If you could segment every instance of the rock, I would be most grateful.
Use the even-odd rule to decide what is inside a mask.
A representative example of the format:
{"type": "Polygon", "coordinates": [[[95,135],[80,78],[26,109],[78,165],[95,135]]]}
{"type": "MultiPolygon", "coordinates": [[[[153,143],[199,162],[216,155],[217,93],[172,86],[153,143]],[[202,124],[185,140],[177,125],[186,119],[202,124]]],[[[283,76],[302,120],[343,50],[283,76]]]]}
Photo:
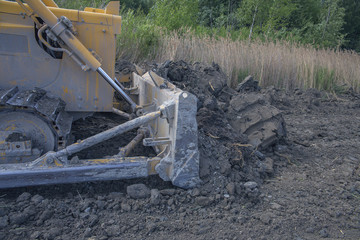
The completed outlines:
{"type": "Polygon", "coordinates": [[[151,192],[150,203],[153,205],[158,205],[160,202],[160,193],[158,189],[152,189],[151,192]]]}
{"type": "Polygon", "coordinates": [[[10,216],[10,222],[11,224],[15,224],[20,225],[24,223],[28,220],[30,216],[28,214],[20,213],[16,213],[11,215],[10,216]]]}
{"type": "Polygon", "coordinates": [[[62,228],[58,227],[52,227],[48,232],[48,239],[53,239],[58,236],[62,234],[62,228]]]}
{"type": "Polygon", "coordinates": [[[47,209],[43,212],[42,213],[39,218],[39,220],[41,223],[47,220],[52,217],[52,216],[54,212],[51,210],[47,209]]]}
{"type": "Polygon", "coordinates": [[[268,157],[266,157],[263,163],[265,167],[265,172],[269,174],[273,174],[274,171],[273,166],[274,164],[273,159],[272,159],[268,157]]]}
{"type": "Polygon", "coordinates": [[[170,207],[171,206],[174,204],[174,199],[172,198],[170,198],[167,203],[170,207]]]}
{"type": "Polygon", "coordinates": [[[258,186],[256,182],[249,181],[244,184],[245,192],[246,195],[251,198],[256,198],[258,197],[260,193],[258,189],[258,186]]]}
{"type": "Polygon", "coordinates": [[[160,191],[161,194],[165,196],[173,196],[175,193],[175,189],[164,189],[160,191]]]}
{"type": "Polygon", "coordinates": [[[40,231],[37,231],[33,232],[30,236],[31,239],[38,239],[40,237],[41,233],[40,231]]]}
{"type": "Polygon", "coordinates": [[[136,199],[142,199],[150,197],[150,192],[149,188],[148,188],[143,184],[135,184],[127,187],[127,193],[131,198],[136,199]]]}
{"type": "Polygon", "coordinates": [[[84,219],[84,220],[89,218],[90,214],[87,212],[83,212],[85,213],[80,213],[79,215],[80,219],[84,219]]]}
{"type": "Polygon", "coordinates": [[[269,212],[261,214],[259,218],[261,222],[262,222],[267,225],[271,223],[272,219],[274,219],[276,217],[273,213],[269,212]]]}
{"type": "Polygon", "coordinates": [[[41,203],[44,199],[44,197],[41,197],[43,196],[36,194],[38,195],[34,195],[31,199],[32,202],[37,205],[37,204],[41,203]]]}
{"type": "Polygon", "coordinates": [[[259,159],[264,160],[266,158],[264,154],[259,151],[255,151],[254,153],[256,157],[257,156],[259,159]]]}
{"type": "Polygon", "coordinates": [[[91,236],[91,233],[92,229],[90,228],[86,228],[86,230],[84,232],[84,238],[87,238],[91,236]]]}
{"type": "Polygon", "coordinates": [[[194,188],[191,192],[191,195],[195,197],[200,195],[200,190],[198,188],[194,188]]]}
{"type": "Polygon", "coordinates": [[[110,194],[109,192],[108,198],[110,199],[117,200],[115,199],[120,199],[120,198],[124,197],[124,194],[120,192],[111,192],[110,194]]]}
{"type": "Polygon", "coordinates": [[[271,203],[270,206],[270,208],[275,210],[279,210],[283,207],[279,204],[275,203],[271,203]]]}
{"type": "Polygon", "coordinates": [[[120,226],[116,225],[112,226],[109,227],[105,229],[107,230],[105,230],[107,234],[109,237],[113,237],[119,235],[120,233],[120,226]]]}
{"type": "Polygon", "coordinates": [[[21,202],[29,200],[31,198],[31,194],[27,192],[22,193],[17,199],[16,202],[21,202]]]}
{"type": "Polygon", "coordinates": [[[195,198],[195,203],[199,205],[200,206],[204,207],[210,205],[211,203],[211,199],[207,197],[201,196],[195,198]]]}
{"type": "Polygon", "coordinates": [[[316,230],[312,227],[309,227],[305,229],[305,232],[308,233],[314,233],[315,231],[316,230]]]}
{"type": "Polygon", "coordinates": [[[230,173],[232,165],[231,167],[231,165],[228,159],[224,159],[224,161],[222,161],[221,168],[220,167],[220,172],[224,175],[228,175],[230,173]]]}
{"type": "Polygon", "coordinates": [[[235,183],[231,182],[228,184],[227,184],[226,188],[227,190],[230,195],[234,195],[235,193],[235,183]]]}
{"type": "Polygon", "coordinates": [[[250,181],[245,183],[244,184],[245,190],[251,191],[252,190],[256,188],[257,188],[258,184],[255,182],[250,181]]]}
{"type": "Polygon", "coordinates": [[[94,215],[90,215],[89,218],[89,227],[91,227],[95,226],[98,222],[98,216],[94,215]]]}
{"type": "Polygon", "coordinates": [[[328,238],[329,237],[329,233],[328,232],[325,228],[319,231],[320,236],[324,238],[328,238]]]}
{"type": "Polygon", "coordinates": [[[9,208],[4,206],[5,207],[0,207],[0,217],[2,217],[8,214],[9,210],[9,208]]]}
{"type": "Polygon", "coordinates": [[[148,234],[153,232],[156,231],[157,227],[157,225],[155,223],[151,222],[152,223],[148,223],[147,222],[146,227],[148,231],[148,234]]]}
{"type": "Polygon", "coordinates": [[[106,202],[101,200],[97,200],[99,201],[96,201],[96,204],[99,210],[100,209],[101,210],[105,208],[106,204],[106,202]]]}
{"type": "Polygon", "coordinates": [[[121,208],[122,210],[127,212],[130,211],[131,211],[131,206],[129,204],[125,203],[121,203],[121,208]]]}
{"type": "Polygon", "coordinates": [[[8,220],[9,220],[8,216],[2,216],[4,217],[0,217],[0,229],[5,227],[8,226],[8,220]]]}

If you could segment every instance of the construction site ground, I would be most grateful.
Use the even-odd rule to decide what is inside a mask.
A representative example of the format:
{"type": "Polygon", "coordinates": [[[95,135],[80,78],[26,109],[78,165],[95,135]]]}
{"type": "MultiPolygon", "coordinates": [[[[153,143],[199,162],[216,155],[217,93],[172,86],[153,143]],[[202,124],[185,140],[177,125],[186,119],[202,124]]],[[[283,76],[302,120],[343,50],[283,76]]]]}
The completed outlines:
{"type": "MultiPolygon", "coordinates": [[[[194,79],[185,79],[177,83],[200,98],[198,117],[199,131],[199,148],[201,155],[201,177],[204,183],[197,188],[188,190],[176,188],[155,176],[145,179],[32,187],[0,190],[0,239],[90,239],[235,239],[360,239],[360,95],[349,90],[337,95],[312,89],[288,91],[273,88],[259,89],[248,89],[241,93],[224,86],[217,92],[217,85],[213,83],[206,87],[199,84],[197,88],[187,84],[194,79]],[[270,107],[279,109],[286,124],[287,137],[281,136],[271,145],[260,148],[249,147],[246,134],[236,134],[229,124],[233,120],[228,106],[239,94],[259,96],[270,107]]],[[[125,120],[120,117],[110,114],[96,114],[88,119],[75,121],[73,127],[75,138],[82,138],[117,125],[125,120]]],[[[126,135],[104,143],[80,154],[78,158],[89,158],[115,154],[119,145],[126,144],[136,132],[131,132],[126,135]]],[[[214,65],[207,68],[198,66],[193,69],[215,76],[222,76],[214,65]]],[[[141,147],[135,149],[135,155],[146,154],[150,156],[155,153],[141,147]]]]}

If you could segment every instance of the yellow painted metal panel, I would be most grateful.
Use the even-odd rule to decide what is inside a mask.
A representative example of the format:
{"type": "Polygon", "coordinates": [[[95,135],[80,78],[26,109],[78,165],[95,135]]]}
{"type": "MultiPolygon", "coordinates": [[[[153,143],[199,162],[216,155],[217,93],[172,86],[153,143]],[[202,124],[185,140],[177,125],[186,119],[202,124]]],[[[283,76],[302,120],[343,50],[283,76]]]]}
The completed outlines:
{"type": "MultiPolygon", "coordinates": [[[[12,82],[22,88],[26,88],[41,87],[63,98],[67,104],[66,111],[112,111],[113,97],[114,90],[101,78],[94,72],[83,72],[65,53],[62,59],[54,59],[38,46],[34,36],[34,22],[28,17],[23,15],[24,10],[15,2],[0,1],[0,33],[7,33],[18,34],[27,36],[29,43],[29,52],[26,57],[8,56],[0,53],[0,72],[14,69],[14,66],[21,66],[22,71],[17,71],[12,75],[7,75],[0,83],[0,88],[6,87],[12,82]]],[[[48,7],[57,17],[64,16],[68,17],[73,23],[79,34],[77,36],[82,43],[89,49],[93,50],[101,57],[103,69],[112,77],[114,77],[115,53],[116,44],[114,34],[120,33],[121,17],[102,13],[98,13],[86,12],[48,7]],[[85,18],[79,18],[80,15],[85,18]]]]}

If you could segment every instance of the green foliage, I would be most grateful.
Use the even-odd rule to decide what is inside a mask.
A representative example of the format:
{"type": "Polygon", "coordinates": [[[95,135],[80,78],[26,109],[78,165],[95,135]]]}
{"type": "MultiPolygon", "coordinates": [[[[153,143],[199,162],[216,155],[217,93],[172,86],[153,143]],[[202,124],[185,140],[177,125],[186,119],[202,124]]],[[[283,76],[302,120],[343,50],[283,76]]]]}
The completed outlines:
{"type": "Polygon", "coordinates": [[[136,0],[138,1],[130,0],[121,0],[120,2],[123,7],[127,10],[127,9],[140,10],[144,12],[146,14],[148,14],[149,11],[154,4],[155,0],[136,0]]]}
{"type": "Polygon", "coordinates": [[[151,8],[150,13],[150,17],[154,22],[158,26],[164,27],[170,31],[174,30],[178,30],[183,27],[195,27],[197,22],[198,6],[198,2],[193,0],[156,0],[155,5],[151,8]]]}
{"type": "Polygon", "coordinates": [[[121,14],[123,18],[122,25],[122,31],[120,35],[118,35],[118,45],[117,43],[118,50],[117,54],[119,58],[126,59],[137,62],[147,58],[151,58],[156,52],[159,42],[161,35],[158,27],[153,24],[141,11],[135,12],[129,8],[126,12],[123,8],[121,14]]]}
{"type": "Polygon", "coordinates": [[[230,31],[238,28],[238,24],[237,9],[239,7],[240,1],[234,0],[199,0],[199,6],[198,19],[199,25],[206,27],[215,28],[220,27],[224,27],[230,31]]]}
{"type": "Polygon", "coordinates": [[[314,86],[310,86],[317,89],[318,89],[330,91],[334,91],[338,88],[334,87],[336,86],[335,74],[334,70],[329,71],[328,69],[323,67],[318,66],[316,67],[315,68],[315,73],[314,86]]]}
{"type": "Polygon", "coordinates": [[[55,0],[59,7],[63,8],[72,9],[77,9],[82,10],[86,7],[103,8],[105,7],[110,0],[78,0],[74,1],[62,0],[55,0]]]}
{"type": "Polygon", "coordinates": [[[313,43],[322,47],[329,47],[333,48],[339,46],[341,46],[344,42],[344,34],[342,34],[342,28],[344,24],[344,8],[339,7],[339,0],[325,0],[323,4],[320,12],[319,21],[315,23],[307,23],[303,28],[303,42],[309,43],[313,43]]]}
{"type": "Polygon", "coordinates": [[[249,70],[245,69],[246,70],[242,69],[239,69],[238,72],[238,81],[236,82],[240,83],[248,76],[250,75],[249,70]]]}
{"type": "Polygon", "coordinates": [[[360,33],[360,1],[356,0],[342,0],[342,7],[345,8],[345,15],[344,20],[345,22],[342,33],[346,35],[345,38],[345,42],[344,47],[348,49],[353,49],[359,52],[360,52],[360,37],[359,39],[360,33]]]}

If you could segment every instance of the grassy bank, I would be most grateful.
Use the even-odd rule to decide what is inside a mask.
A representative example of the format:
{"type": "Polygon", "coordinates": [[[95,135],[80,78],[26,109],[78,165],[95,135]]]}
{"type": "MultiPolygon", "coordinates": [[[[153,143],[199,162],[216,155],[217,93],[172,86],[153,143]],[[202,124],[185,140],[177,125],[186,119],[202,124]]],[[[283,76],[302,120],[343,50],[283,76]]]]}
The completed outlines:
{"type": "Polygon", "coordinates": [[[351,86],[354,90],[359,91],[360,83],[360,57],[357,53],[349,51],[341,51],[317,49],[310,46],[303,46],[284,42],[256,41],[252,42],[244,41],[233,41],[227,38],[223,38],[197,37],[189,33],[181,36],[174,34],[164,36],[159,43],[158,51],[154,57],[157,61],[163,61],[167,59],[180,60],[180,59],[191,62],[198,61],[211,63],[212,62],[218,63],[230,78],[229,84],[234,86],[246,76],[250,74],[260,81],[261,86],[273,85],[282,88],[289,89],[300,88],[314,88],[332,91],[340,91],[351,86]]]}
{"type": "MultiPolygon", "coordinates": [[[[210,63],[214,62],[219,64],[229,77],[229,85],[234,86],[245,77],[250,74],[260,81],[261,86],[268,86],[273,85],[280,88],[289,89],[299,88],[303,89],[312,88],[337,92],[351,87],[359,93],[360,87],[360,57],[358,53],[351,51],[317,49],[311,46],[298,45],[287,42],[259,41],[234,41],[229,38],[213,38],[204,36],[200,37],[189,32],[181,35],[175,33],[165,34],[148,24],[139,29],[132,25],[127,28],[125,23],[125,28],[119,42],[119,56],[137,62],[154,60],[160,62],[167,60],[183,60],[191,62],[197,61],[210,63]]],[[[135,23],[136,19],[131,20],[135,23]]]]}

